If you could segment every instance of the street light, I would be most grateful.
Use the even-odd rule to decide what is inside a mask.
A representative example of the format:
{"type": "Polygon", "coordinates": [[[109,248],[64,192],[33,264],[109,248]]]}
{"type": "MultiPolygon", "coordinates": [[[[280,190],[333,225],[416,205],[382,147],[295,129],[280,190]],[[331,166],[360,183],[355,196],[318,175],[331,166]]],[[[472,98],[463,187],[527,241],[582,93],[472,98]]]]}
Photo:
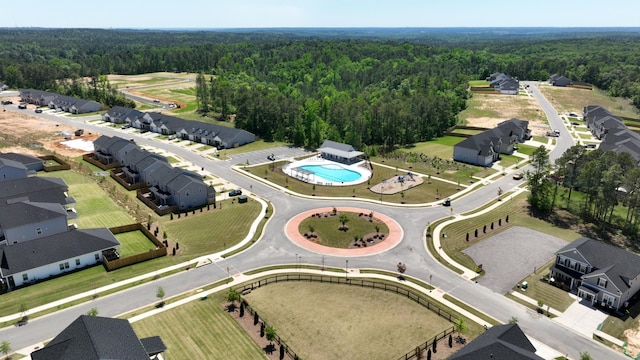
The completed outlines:
{"type": "Polygon", "coordinates": [[[348,280],[348,259],[346,259],[346,266],[345,279],[348,280]]]}

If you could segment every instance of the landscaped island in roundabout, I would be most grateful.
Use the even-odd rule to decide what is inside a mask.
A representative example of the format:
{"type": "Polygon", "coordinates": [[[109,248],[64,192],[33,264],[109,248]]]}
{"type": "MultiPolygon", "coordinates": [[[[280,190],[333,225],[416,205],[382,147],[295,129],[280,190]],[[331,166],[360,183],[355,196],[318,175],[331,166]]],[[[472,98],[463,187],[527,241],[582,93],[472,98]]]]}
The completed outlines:
{"type": "Polygon", "coordinates": [[[290,220],[286,227],[287,236],[298,245],[312,251],[323,253],[348,256],[373,254],[387,250],[396,245],[401,240],[403,232],[398,223],[386,215],[365,209],[355,208],[334,207],[309,210],[296,216],[290,220]]]}

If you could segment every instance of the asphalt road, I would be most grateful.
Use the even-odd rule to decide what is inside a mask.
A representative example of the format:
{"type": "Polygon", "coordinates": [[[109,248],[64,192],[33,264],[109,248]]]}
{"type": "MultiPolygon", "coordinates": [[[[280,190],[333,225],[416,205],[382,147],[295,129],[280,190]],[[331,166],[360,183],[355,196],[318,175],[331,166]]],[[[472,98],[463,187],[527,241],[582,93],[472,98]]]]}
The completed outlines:
{"type": "MultiPolygon", "coordinates": [[[[575,359],[579,358],[581,352],[587,352],[595,359],[626,359],[622,355],[550,319],[539,316],[534,312],[481,285],[464,279],[443,266],[430,256],[425,247],[423,236],[426,224],[448,215],[450,210],[441,206],[418,208],[390,207],[368,202],[358,202],[357,206],[387,215],[399,222],[404,231],[404,237],[399,245],[381,254],[359,257],[340,257],[317,254],[296,246],[284,235],[284,226],[289,219],[300,212],[318,207],[335,206],[353,206],[357,200],[342,200],[300,199],[234,172],[229,166],[251,159],[266,161],[264,153],[248,154],[226,161],[208,159],[172,144],[148,139],[143,136],[126,134],[140,144],[150,145],[173,153],[245,189],[251,188],[254,193],[272,202],[275,210],[265,228],[263,238],[246,251],[225,260],[158,280],[33,320],[27,326],[0,329],[0,339],[10,341],[12,347],[16,349],[28,346],[52,337],[77,317],[93,307],[97,307],[101,316],[114,316],[156,302],[155,291],[157,286],[163,286],[167,297],[191,290],[227,277],[226,266],[234,274],[265,266],[287,263],[295,264],[300,256],[300,263],[344,267],[348,258],[350,268],[372,268],[396,271],[396,264],[401,261],[407,265],[406,274],[432,283],[441,290],[462,300],[474,307],[505,323],[515,316],[526,334],[575,359]]],[[[498,186],[506,192],[521,183],[506,176],[454,201],[455,213],[467,212],[496,197],[498,186]]],[[[562,152],[574,143],[564,127],[556,126],[560,118],[533,85],[532,92],[543,108],[553,126],[561,130],[558,145],[551,153],[553,159],[560,156],[562,152]]],[[[43,118],[111,136],[122,136],[123,132],[118,129],[101,127],[85,122],[86,118],[69,118],[46,113],[38,115],[43,118]]],[[[284,156],[287,150],[283,149],[279,155],[284,156]]]]}

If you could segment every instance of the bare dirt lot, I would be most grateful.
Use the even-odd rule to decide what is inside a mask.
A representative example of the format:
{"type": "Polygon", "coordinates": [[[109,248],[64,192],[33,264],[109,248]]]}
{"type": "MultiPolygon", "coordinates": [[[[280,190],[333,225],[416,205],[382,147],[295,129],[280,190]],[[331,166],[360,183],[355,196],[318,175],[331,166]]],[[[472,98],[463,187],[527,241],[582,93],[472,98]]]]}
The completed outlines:
{"type": "MultiPolygon", "coordinates": [[[[7,110],[5,111],[0,111],[0,145],[2,148],[2,152],[16,152],[33,155],[44,155],[48,151],[52,151],[67,157],[75,157],[83,154],[87,151],[71,148],[61,143],[66,139],[60,134],[64,131],[72,134],[75,129],[58,123],[22,113],[7,110]]],[[[75,139],[81,138],[87,141],[92,141],[99,136],[96,134],[85,134],[80,137],[72,137],[75,139]]],[[[33,109],[30,105],[29,109],[33,109]]]]}

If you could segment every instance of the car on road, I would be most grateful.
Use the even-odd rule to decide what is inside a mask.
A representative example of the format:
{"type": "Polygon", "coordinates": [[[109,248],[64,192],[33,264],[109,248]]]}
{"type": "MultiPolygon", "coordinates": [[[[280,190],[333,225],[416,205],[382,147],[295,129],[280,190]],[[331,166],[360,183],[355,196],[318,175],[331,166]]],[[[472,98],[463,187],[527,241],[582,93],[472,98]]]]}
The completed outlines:
{"type": "Polygon", "coordinates": [[[44,111],[41,109],[37,108],[36,110],[35,108],[35,113],[41,113],[44,111]]]}
{"type": "Polygon", "coordinates": [[[579,126],[580,124],[576,122],[575,122],[570,123],[574,126],[579,126]]]}
{"type": "Polygon", "coordinates": [[[272,154],[267,157],[269,159],[267,160],[274,161],[275,161],[275,155],[272,154]]]}
{"type": "Polygon", "coordinates": [[[524,174],[522,172],[518,172],[513,175],[513,179],[516,180],[520,180],[524,178],[524,174]]]}
{"type": "Polygon", "coordinates": [[[27,108],[27,104],[25,103],[20,103],[18,106],[19,109],[25,109],[27,108]]]}
{"type": "Polygon", "coordinates": [[[451,206],[451,200],[452,199],[448,198],[447,199],[446,198],[442,204],[444,206],[451,206]]]}
{"type": "Polygon", "coordinates": [[[4,100],[0,103],[3,105],[10,105],[14,103],[10,100],[4,100]]]}
{"type": "Polygon", "coordinates": [[[242,191],[239,189],[234,189],[229,192],[229,196],[238,196],[242,194],[242,191]]]}
{"type": "Polygon", "coordinates": [[[157,99],[153,99],[154,104],[155,103],[159,103],[160,101],[157,99]]]}

